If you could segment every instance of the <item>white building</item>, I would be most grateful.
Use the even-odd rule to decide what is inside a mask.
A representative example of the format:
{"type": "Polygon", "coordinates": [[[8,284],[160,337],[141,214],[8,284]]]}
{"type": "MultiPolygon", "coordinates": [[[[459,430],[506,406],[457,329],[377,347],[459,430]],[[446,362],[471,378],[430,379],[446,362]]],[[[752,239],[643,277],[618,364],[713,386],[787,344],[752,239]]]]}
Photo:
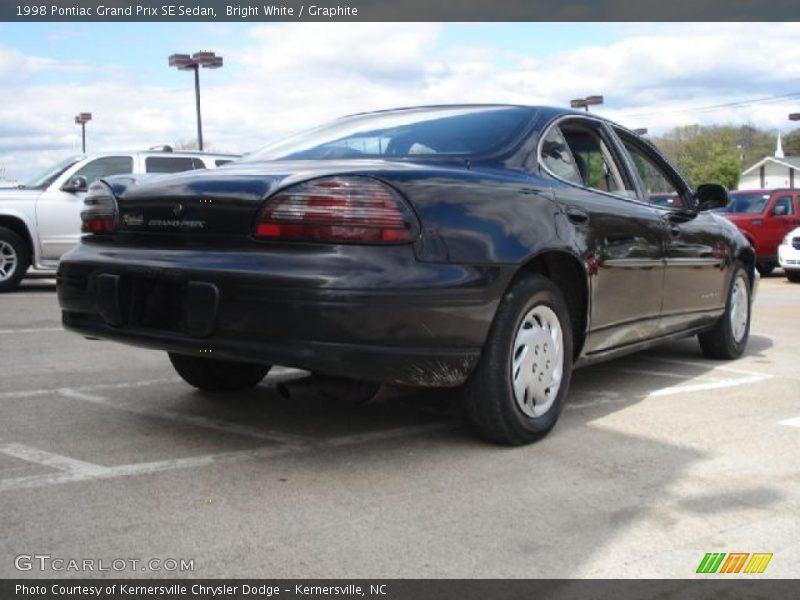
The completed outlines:
{"type": "Polygon", "coordinates": [[[738,185],[738,190],[751,189],[767,189],[800,187],[800,156],[785,157],[783,152],[780,133],[778,137],[775,155],[771,157],[766,157],[741,173],[738,185]]]}

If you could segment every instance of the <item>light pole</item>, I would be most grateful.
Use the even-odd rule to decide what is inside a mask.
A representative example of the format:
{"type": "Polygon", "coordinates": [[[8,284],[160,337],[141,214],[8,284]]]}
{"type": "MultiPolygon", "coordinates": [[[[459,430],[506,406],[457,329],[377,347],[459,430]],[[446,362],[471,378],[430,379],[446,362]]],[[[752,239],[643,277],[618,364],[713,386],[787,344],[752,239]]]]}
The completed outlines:
{"type": "Polygon", "coordinates": [[[601,95],[594,95],[583,98],[574,99],[570,101],[570,107],[575,109],[580,108],[584,108],[586,112],[589,112],[589,105],[598,105],[603,104],[605,98],[601,95]]]}
{"type": "Polygon", "coordinates": [[[85,126],[88,121],[92,120],[92,113],[82,112],[75,116],[75,123],[81,125],[82,131],[82,153],[85,154],[86,152],[86,131],[85,126]]]}
{"type": "Polygon", "coordinates": [[[223,57],[216,56],[214,52],[206,51],[199,51],[190,56],[187,54],[174,54],[169,56],[169,66],[175,67],[179,70],[194,70],[197,128],[198,147],[201,152],[204,148],[203,143],[201,113],[200,94],[199,71],[200,67],[212,69],[221,68],[223,65],[223,57]]]}
{"type": "Polygon", "coordinates": [[[647,135],[649,129],[645,128],[637,128],[632,130],[634,134],[641,136],[647,135]]]}
{"type": "Polygon", "coordinates": [[[788,117],[789,120],[794,121],[800,121],[800,113],[790,113],[788,117]]]}

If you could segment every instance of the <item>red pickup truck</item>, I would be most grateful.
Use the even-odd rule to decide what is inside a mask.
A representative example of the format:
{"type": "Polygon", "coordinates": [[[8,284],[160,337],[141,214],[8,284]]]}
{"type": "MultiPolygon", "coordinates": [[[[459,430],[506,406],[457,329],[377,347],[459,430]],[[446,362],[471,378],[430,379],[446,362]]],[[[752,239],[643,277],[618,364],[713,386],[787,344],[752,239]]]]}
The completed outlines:
{"type": "Polygon", "coordinates": [[[787,233],[800,225],[800,189],[777,189],[773,190],[740,190],[729,193],[732,201],[724,208],[718,210],[735,224],[749,240],[754,248],[757,256],[757,267],[761,275],[768,275],[777,266],[777,248],[787,233]]]}

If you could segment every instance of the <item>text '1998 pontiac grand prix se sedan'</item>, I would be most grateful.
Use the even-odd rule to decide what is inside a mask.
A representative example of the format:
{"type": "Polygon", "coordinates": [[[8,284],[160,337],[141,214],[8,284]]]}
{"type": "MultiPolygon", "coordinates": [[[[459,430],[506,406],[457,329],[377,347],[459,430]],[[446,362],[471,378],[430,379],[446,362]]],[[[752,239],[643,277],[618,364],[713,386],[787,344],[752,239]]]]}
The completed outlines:
{"type": "Polygon", "coordinates": [[[187,383],[207,391],[230,391],[256,386],[274,363],[350,380],[413,386],[464,386],[464,408],[469,424],[483,439],[517,445],[539,439],[553,427],[566,400],[572,369],[683,336],[697,335],[705,356],[728,360],[742,355],[749,336],[751,300],[757,283],[754,250],[732,223],[710,211],[728,204],[727,189],[710,183],[693,191],[652,145],[618,125],[596,116],[554,108],[496,105],[409,108],[350,116],[289,138],[219,169],[164,176],[114,176],[92,184],[82,215],[84,234],[81,244],[65,256],[58,270],[58,292],[65,327],[84,335],[167,351],[176,370],[187,383]],[[650,203],[650,193],[682,198],[678,208],[650,203]]]}

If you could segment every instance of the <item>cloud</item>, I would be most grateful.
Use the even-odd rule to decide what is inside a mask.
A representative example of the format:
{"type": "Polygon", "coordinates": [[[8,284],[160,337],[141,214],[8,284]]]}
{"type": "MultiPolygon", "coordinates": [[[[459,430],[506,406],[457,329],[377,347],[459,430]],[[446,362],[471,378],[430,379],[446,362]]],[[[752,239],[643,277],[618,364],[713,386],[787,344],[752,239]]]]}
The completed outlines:
{"type": "MultiPolygon", "coordinates": [[[[469,102],[495,102],[566,105],[571,98],[600,93],[607,99],[598,112],[632,127],[648,127],[651,132],[694,122],[749,122],[766,127],[787,127],[786,114],[798,107],[793,99],[705,112],[680,110],[800,91],[792,85],[800,79],[800,23],[614,25],[622,33],[617,41],[603,46],[581,43],[581,26],[566,28],[574,37],[574,48],[535,57],[497,47],[470,43],[469,27],[410,23],[286,23],[223,27],[228,34],[215,48],[226,58],[224,71],[202,72],[204,136],[217,150],[245,152],[289,133],[344,114],[396,106],[469,102]],[[460,35],[443,35],[448,27],[460,27],[460,35]]],[[[71,123],[75,113],[90,109],[96,117],[88,126],[89,150],[141,148],[195,137],[194,99],[189,78],[176,75],[169,85],[149,83],[148,69],[163,69],[163,65],[136,65],[136,74],[104,64],[91,65],[54,58],[44,41],[36,57],[0,45],[0,76],[8,102],[0,103],[0,163],[10,175],[22,177],[78,149],[78,128],[71,123]],[[53,81],[52,74],[70,73],[69,81],[53,81]]],[[[147,43],[148,25],[141,24],[141,43],[147,43]]],[[[121,51],[136,53],[134,46],[121,51]]]]}

